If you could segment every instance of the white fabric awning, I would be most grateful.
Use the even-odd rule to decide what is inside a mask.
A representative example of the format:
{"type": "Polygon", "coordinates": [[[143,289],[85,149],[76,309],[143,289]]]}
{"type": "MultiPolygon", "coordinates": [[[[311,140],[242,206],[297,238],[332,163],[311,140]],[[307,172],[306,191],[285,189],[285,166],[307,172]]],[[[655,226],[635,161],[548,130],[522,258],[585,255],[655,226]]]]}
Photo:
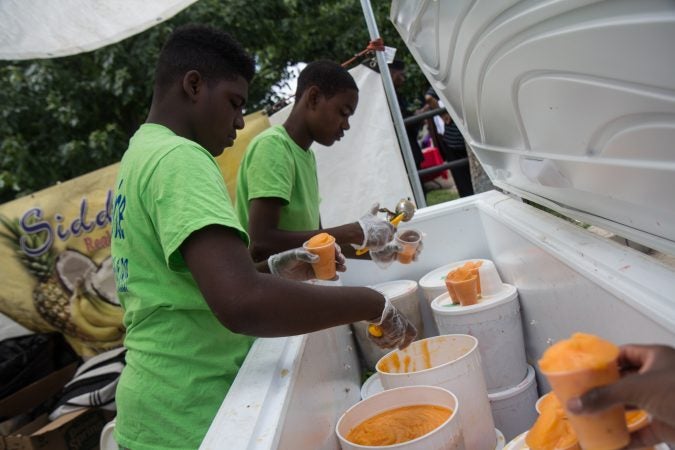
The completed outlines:
{"type": "Polygon", "coordinates": [[[89,51],[117,42],[147,29],[170,18],[197,0],[0,0],[0,60],[14,60],[61,57],[89,51]]]}

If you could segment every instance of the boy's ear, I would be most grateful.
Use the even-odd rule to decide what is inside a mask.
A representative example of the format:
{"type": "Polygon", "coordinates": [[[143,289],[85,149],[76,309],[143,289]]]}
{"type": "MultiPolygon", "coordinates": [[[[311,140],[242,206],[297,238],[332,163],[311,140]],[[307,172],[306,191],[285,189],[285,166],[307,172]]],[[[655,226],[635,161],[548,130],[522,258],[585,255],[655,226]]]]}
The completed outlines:
{"type": "Polygon", "coordinates": [[[191,101],[195,102],[201,91],[204,83],[205,82],[201,75],[198,71],[194,70],[189,70],[184,76],[182,81],[182,85],[183,89],[187,96],[191,101]]]}
{"type": "Polygon", "coordinates": [[[317,86],[310,86],[305,92],[306,99],[309,109],[314,109],[317,105],[322,94],[317,86]]]}

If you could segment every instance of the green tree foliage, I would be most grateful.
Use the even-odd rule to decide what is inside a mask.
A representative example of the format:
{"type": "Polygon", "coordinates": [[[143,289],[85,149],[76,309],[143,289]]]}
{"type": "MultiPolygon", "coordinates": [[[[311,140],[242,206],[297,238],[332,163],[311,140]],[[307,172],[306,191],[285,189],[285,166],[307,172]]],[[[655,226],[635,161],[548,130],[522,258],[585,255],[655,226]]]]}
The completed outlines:
{"type": "MultiPolygon", "coordinates": [[[[121,42],[89,53],[55,59],[0,63],[0,157],[0,203],[13,199],[118,161],[126,148],[129,138],[145,119],[151,98],[154,64],[162,44],[176,26],[186,23],[208,24],[230,32],[256,57],[258,71],[250,89],[249,111],[255,111],[278,100],[271,87],[288,80],[288,69],[297,63],[326,58],[343,62],[367,46],[369,38],[359,0],[200,0],[168,21],[121,42]]],[[[423,94],[426,82],[388,18],[390,1],[372,0],[380,32],[386,44],[399,49],[398,56],[408,63],[406,92],[410,101],[423,94]]]]}

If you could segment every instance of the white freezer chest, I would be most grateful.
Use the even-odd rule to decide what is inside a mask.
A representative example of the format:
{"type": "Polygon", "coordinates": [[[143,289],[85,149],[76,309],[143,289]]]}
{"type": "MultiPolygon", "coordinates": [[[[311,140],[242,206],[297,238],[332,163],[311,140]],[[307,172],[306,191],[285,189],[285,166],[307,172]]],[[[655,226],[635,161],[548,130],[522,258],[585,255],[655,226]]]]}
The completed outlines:
{"type": "MultiPolygon", "coordinates": [[[[424,253],[415,265],[394,265],[384,272],[369,262],[351,261],[341,281],[346,285],[367,285],[400,279],[420,279],[425,273],[450,262],[472,258],[493,259],[504,282],[518,287],[528,361],[532,365],[551,343],[576,331],[592,332],[616,343],[662,343],[675,346],[675,270],[650,257],[522,202],[524,197],[586,223],[593,224],[660,251],[675,255],[675,51],[675,4],[667,0],[615,1],[578,0],[538,2],[507,0],[393,0],[391,19],[495,184],[513,196],[494,191],[422,209],[409,225],[426,233],[424,253]]],[[[359,399],[360,371],[352,337],[347,327],[295,337],[257,340],[203,442],[202,449],[270,450],[332,450],[340,447],[333,431],[339,415],[359,399]]],[[[538,377],[538,384],[546,391],[546,381],[538,377]]],[[[429,324],[429,309],[422,311],[429,324]]]]}

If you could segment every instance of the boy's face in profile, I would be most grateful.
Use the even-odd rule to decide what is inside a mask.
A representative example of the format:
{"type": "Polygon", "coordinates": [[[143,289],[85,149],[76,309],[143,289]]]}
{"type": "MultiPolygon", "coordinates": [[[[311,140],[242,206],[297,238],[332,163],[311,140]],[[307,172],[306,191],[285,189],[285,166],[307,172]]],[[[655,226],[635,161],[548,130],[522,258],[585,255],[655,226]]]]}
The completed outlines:
{"type": "Polygon", "coordinates": [[[204,87],[195,105],[194,129],[197,135],[197,141],[214,156],[220,155],[226,147],[232,146],[236,136],[236,131],[244,127],[243,110],[248,94],[248,83],[241,75],[232,80],[224,79],[204,83],[204,87]]]}
{"type": "Polygon", "coordinates": [[[318,95],[311,122],[312,126],[313,137],[315,141],[325,146],[330,146],[344,136],[344,132],[350,128],[349,119],[355,112],[358,102],[358,91],[351,89],[347,89],[327,98],[323,95],[318,95]]]}

